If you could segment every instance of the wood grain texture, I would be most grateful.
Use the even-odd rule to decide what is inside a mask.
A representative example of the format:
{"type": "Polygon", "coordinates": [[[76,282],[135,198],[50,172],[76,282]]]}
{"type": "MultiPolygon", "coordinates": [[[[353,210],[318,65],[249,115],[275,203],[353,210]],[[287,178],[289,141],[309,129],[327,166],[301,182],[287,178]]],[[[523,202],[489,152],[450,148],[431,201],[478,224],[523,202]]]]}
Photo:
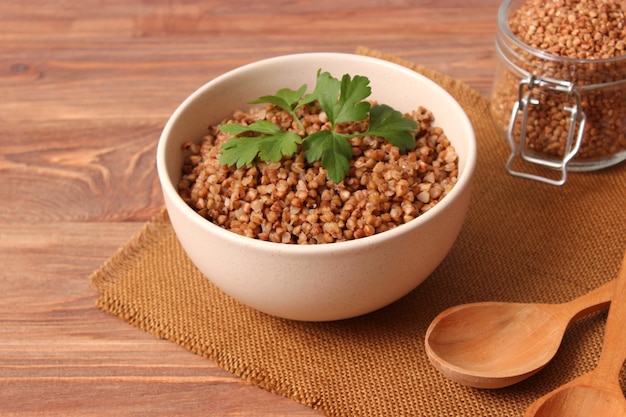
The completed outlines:
{"type": "Polygon", "coordinates": [[[282,54],[313,51],[353,52],[360,45],[390,53],[462,80],[486,95],[490,91],[495,63],[493,46],[498,0],[346,0],[291,1],[163,0],[61,1],[26,0],[0,3],[0,277],[0,415],[134,415],[311,416],[320,414],[293,401],[253,387],[174,344],[157,339],[93,307],[97,296],[86,278],[163,207],[154,161],[157,139],[169,115],[188,94],[213,77],[247,62],[282,54]]]}

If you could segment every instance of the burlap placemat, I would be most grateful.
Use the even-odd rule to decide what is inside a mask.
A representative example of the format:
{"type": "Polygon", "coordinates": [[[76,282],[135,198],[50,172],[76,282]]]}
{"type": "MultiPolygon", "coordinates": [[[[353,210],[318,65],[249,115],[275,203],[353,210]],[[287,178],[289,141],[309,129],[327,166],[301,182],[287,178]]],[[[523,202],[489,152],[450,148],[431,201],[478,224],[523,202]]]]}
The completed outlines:
{"type": "Polygon", "coordinates": [[[462,303],[490,300],[529,302],[564,302],[616,277],[626,242],[626,165],[591,173],[571,174],[565,187],[556,187],[509,176],[503,171],[509,148],[494,130],[488,115],[488,100],[462,83],[419,66],[361,47],[357,53],[380,57],[400,63],[430,77],[450,92],[468,112],[477,133],[479,154],[473,198],[466,223],[451,253],[429,279],[407,296],[382,310],[354,319],[323,323],[294,322],[271,317],[247,308],[220,292],[194,268],[180,247],[165,212],[150,221],[142,231],[89,278],[101,295],[97,306],[158,337],[168,339],[210,359],[232,373],[263,388],[291,398],[331,416],[521,416],[528,405],[539,396],[595,366],[601,347],[605,315],[598,312],[569,328],[560,351],[550,365],[535,376],[512,387],[492,391],[467,388],[446,379],[428,363],[423,344],[426,329],[433,318],[445,308],[462,303]]]}

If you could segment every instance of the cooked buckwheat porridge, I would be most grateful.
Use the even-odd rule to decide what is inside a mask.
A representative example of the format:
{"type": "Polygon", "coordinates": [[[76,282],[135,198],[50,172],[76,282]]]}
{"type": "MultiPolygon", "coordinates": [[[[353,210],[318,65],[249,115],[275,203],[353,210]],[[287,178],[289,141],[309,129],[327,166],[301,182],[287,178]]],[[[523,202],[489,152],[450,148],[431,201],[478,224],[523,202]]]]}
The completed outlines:
{"type": "MultiPolygon", "coordinates": [[[[383,138],[368,136],[350,139],[353,155],[347,176],[338,184],[331,182],[319,162],[308,164],[302,151],[277,163],[257,162],[253,165],[240,168],[222,166],[218,160],[222,144],[231,137],[218,129],[222,123],[239,123],[247,125],[257,120],[269,120],[285,130],[299,131],[297,125],[287,113],[272,105],[247,111],[236,111],[231,117],[217,125],[211,125],[201,143],[187,142],[182,147],[190,152],[184,163],[182,177],[178,185],[180,196],[199,214],[220,227],[251,238],[280,243],[305,244],[331,243],[361,238],[395,228],[412,220],[433,207],[447,195],[457,182],[458,170],[458,155],[442,129],[433,125],[434,117],[430,111],[422,107],[406,115],[417,121],[416,148],[404,154],[383,138]]],[[[308,134],[329,127],[326,115],[313,103],[300,109],[299,117],[308,134]]],[[[341,124],[342,132],[365,132],[368,121],[341,124]]]]}

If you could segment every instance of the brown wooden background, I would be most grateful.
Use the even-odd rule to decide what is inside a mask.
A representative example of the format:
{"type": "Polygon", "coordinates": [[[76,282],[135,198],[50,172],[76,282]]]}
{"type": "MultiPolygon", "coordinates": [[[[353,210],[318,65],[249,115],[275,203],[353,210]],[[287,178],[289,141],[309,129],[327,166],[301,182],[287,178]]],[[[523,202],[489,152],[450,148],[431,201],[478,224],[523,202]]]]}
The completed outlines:
{"type": "Polygon", "coordinates": [[[498,0],[319,0],[315,1],[149,0],[74,1],[0,0],[0,415],[130,415],[312,416],[320,414],[295,402],[253,387],[172,343],[160,340],[94,308],[97,295],[86,278],[164,206],[153,160],[158,136],[172,110],[193,90],[224,71],[261,58],[297,52],[322,51],[353,52],[360,45],[391,53],[464,81],[487,96],[490,90],[495,64],[493,41],[498,0]]]}

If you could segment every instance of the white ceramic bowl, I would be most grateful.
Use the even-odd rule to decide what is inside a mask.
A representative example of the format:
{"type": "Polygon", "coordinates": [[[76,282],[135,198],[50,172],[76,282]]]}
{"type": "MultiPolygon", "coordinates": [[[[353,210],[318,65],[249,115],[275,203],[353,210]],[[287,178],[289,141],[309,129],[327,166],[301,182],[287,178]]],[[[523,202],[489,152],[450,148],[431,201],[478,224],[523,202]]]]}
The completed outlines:
{"type": "Polygon", "coordinates": [[[307,53],[270,58],[238,68],[212,80],[190,95],[175,111],[165,126],[159,141],[157,153],[157,168],[167,209],[176,234],[190,259],[208,279],[224,292],[245,305],[282,318],[310,321],[325,321],[349,318],[371,312],[394,302],[414,289],[430,275],[449,252],[461,228],[468,208],[476,159],[475,136],[470,122],[463,110],[449,94],[430,80],[407,68],[382,60],[358,55],[335,53],[307,53]],[[368,76],[372,90],[371,98],[405,112],[422,105],[433,111],[437,124],[443,128],[459,155],[459,181],[450,193],[432,209],[407,224],[379,234],[351,241],[316,245],[291,245],[261,241],[241,236],[216,226],[193,211],[179,196],[176,189],[185,155],[180,147],[183,142],[202,138],[209,124],[217,123],[237,109],[248,108],[247,102],[260,96],[275,93],[280,87],[296,88],[306,82],[311,89],[315,84],[316,73],[320,68],[338,78],[344,74],[368,76]]]}

